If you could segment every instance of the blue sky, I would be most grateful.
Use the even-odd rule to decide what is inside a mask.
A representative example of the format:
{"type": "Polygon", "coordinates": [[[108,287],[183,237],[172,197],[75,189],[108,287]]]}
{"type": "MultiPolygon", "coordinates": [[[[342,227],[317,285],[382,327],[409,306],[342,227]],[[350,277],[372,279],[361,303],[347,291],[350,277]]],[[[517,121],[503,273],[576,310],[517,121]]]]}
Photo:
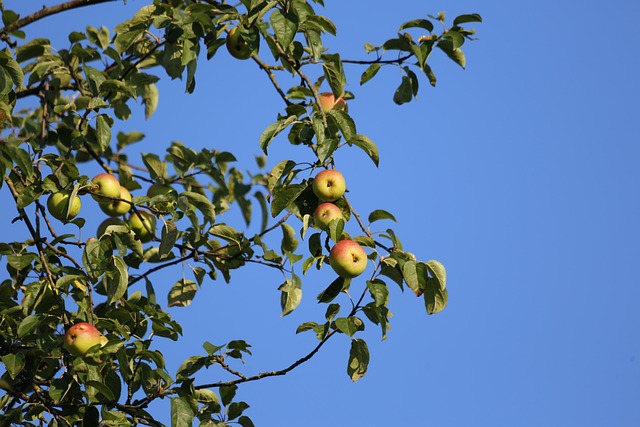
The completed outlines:
{"type": "MultiPolygon", "coordinates": [[[[639,228],[640,137],[638,64],[634,39],[640,4],[629,1],[506,2],[502,1],[405,2],[327,1],[326,15],[338,25],[338,37],[326,43],[347,58],[364,58],[363,42],[378,44],[392,36],[401,22],[445,10],[450,15],[479,12],[485,21],[477,26],[479,41],[465,45],[468,68],[464,71],[439,54],[431,62],[439,82],[435,90],[423,79],[418,100],[398,108],[391,99],[401,75],[390,67],[362,88],[357,84],[363,68],[347,66],[348,87],[357,97],[349,106],[360,131],[378,143],[381,160],[378,170],[362,152],[338,154],[336,162],[347,178],[352,204],[362,214],[378,208],[392,211],[400,223],[395,228],[406,248],[422,259],[439,259],[448,269],[449,307],[439,315],[427,316],[421,299],[391,288],[392,329],[386,342],[380,342],[378,330],[369,327],[364,335],[373,353],[367,376],[353,384],[346,374],[349,339],[337,336],[315,359],[287,375],[241,386],[238,396],[252,405],[247,413],[258,426],[375,426],[392,425],[485,426],[640,426],[640,271],[639,228]]],[[[222,49],[213,61],[199,63],[196,94],[186,95],[181,81],[162,83],[158,113],[147,122],[134,118],[121,129],[146,132],[142,151],[162,150],[174,139],[193,146],[232,150],[248,170],[259,151],[258,136],[284,106],[259,70],[249,62],[234,61],[222,49]]],[[[254,354],[242,368],[251,373],[285,367],[315,345],[312,335],[293,335],[298,323],[321,318],[325,310],[313,300],[332,275],[312,274],[305,279],[303,305],[287,318],[279,318],[279,275],[258,268],[236,273],[232,284],[206,283],[189,309],[171,310],[186,330],[180,345],[162,345],[173,370],[186,357],[203,353],[201,342],[223,343],[238,337],[252,343],[254,354]]],[[[85,20],[111,27],[146,3],[131,0],[57,18],[66,31],[83,30],[85,20]]],[[[280,139],[271,149],[269,164],[304,155],[280,139]]],[[[51,26],[34,25],[26,30],[56,38],[51,26]]],[[[168,420],[168,402],[159,402],[158,418],[168,420]]],[[[42,2],[24,2],[24,11],[35,10],[42,2]]],[[[160,290],[164,276],[154,277],[160,290]]]]}

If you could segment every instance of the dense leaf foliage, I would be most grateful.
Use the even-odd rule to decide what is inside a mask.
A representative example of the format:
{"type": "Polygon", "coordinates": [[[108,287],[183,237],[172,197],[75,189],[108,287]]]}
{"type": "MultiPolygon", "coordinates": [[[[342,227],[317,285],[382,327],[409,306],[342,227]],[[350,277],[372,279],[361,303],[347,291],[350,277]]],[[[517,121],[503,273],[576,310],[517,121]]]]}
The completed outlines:
{"type": "Polygon", "coordinates": [[[17,212],[12,227],[21,227],[24,240],[0,243],[0,254],[6,274],[0,285],[0,357],[5,370],[0,379],[0,424],[4,425],[103,426],[160,425],[146,409],[153,400],[169,397],[173,426],[254,425],[244,412],[250,405],[235,398],[239,384],[285,374],[311,359],[331,337],[342,334],[351,341],[346,371],[354,382],[366,374],[370,353],[360,332],[373,323],[385,338],[389,330],[389,285],[406,287],[424,299],[427,314],[437,313],[447,305],[446,270],[437,260],[421,261],[405,248],[390,225],[397,220],[392,213],[379,209],[360,215],[345,195],[332,202],[339,208],[324,228],[314,221],[314,210],[323,200],[311,186],[318,171],[340,169],[333,156],[339,150],[360,149],[376,166],[380,160],[376,144],[358,128],[345,105],[356,96],[346,90],[345,62],[363,65],[360,85],[372,80],[384,66],[400,70],[400,83],[392,98],[399,105],[415,99],[423,77],[434,87],[437,79],[428,62],[433,50],[439,50],[463,68],[466,60],[461,48],[475,33],[466,26],[482,19],[475,14],[457,16],[448,27],[443,13],[401,23],[397,35],[379,45],[365,44],[366,60],[348,60],[324,48],[323,37],[336,34],[336,25],[320,13],[323,0],[243,0],[237,4],[207,0],[156,0],[145,5],[113,29],[91,27],[68,34],[68,47],[59,48],[46,38],[29,38],[29,25],[60,12],[109,0],[85,0],[44,7],[23,18],[11,9],[11,1],[0,2],[4,26],[0,31],[5,48],[0,54],[0,154],[2,202],[17,212]],[[204,353],[186,359],[176,372],[168,372],[163,354],[152,347],[154,340],[179,340],[183,329],[167,312],[167,307],[189,307],[201,287],[220,280],[231,282],[233,271],[253,263],[282,273],[282,283],[274,284],[280,293],[283,317],[296,309],[303,301],[305,276],[311,269],[327,269],[345,259],[329,259],[330,248],[339,240],[352,240],[365,249],[368,267],[362,277],[335,276],[314,299],[327,307],[325,317],[301,323],[296,332],[316,334],[318,345],[285,369],[249,375],[239,371],[238,362],[251,355],[251,344],[237,339],[223,344],[203,343],[204,353]],[[188,93],[195,91],[198,61],[215,60],[222,48],[252,66],[283,99],[282,110],[273,112],[273,122],[255,139],[263,153],[250,175],[239,170],[233,153],[209,149],[196,150],[174,141],[164,153],[150,152],[132,161],[126,149],[145,139],[142,132],[117,133],[116,124],[136,114],[135,104],[142,103],[146,117],[152,116],[158,104],[158,80],[181,79],[188,93]],[[79,321],[94,325],[107,342],[95,342],[84,355],[74,356],[64,332],[79,321]],[[276,158],[275,167],[265,171],[270,145],[288,143],[307,154],[304,163],[276,158]],[[99,204],[107,219],[96,233],[86,229],[81,204],[99,204]],[[232,206],[238,207],[247,225],[258,216],[261,232],[251,235],[224,222],[232,206]],[[90,164],[117,178],[116,195],[106,195],[100,179],[84,174],[90,164]],[[221,380],[204,382],[198,375],[202,368],[219,367],[221,380]],[[156,289],[153,274],[161,271],[172,278],[170,289],[156,289]],[[280,75],[295,75],[299,85],[282,87],[280,75]],[[75,223],[76,234],[59,234],[62,223],[75,223]],[[28,108],[18,108],[22,100],[31,100],[28,108]],[[144,284],[144,291],[130,289],[136,283],[144,284]]]}

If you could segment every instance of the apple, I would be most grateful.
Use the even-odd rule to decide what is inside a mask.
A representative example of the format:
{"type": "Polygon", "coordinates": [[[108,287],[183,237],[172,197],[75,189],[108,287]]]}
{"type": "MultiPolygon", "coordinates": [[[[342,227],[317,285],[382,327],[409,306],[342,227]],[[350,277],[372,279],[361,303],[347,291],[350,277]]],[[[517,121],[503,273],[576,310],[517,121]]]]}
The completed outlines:
{"type": "Polygon", "coordinates": [[[131,194],[126,188],[121,186],[120,191],[119,199],[123,200],[111,200],[107,202],[103,202],[99,203],[100,209],[108,215],[113,217],[123,215],[130,211],[132,205],[126,201],[131,202],[132,198],[131,194]]]}
{"type": "Polygon", "coordinates": [[[227,36],[226,41],[226,45],[227,49],[231,55],[237,59],[244,60],[250,58],[253,52],[253,48],[249,45],[240,32],[238,32],[238,27],[234,27],[236,28],[231,29],[227,36]]]}
{"type": "Polygon", "coordinates": [[[339,207],[332,203],[328,202],[323,203],[319,204],[313,213],[313,217],[315,226],[324,231],[328,231],[330,222],[333,220],[343,219],[342,211],[339,207]]]}
{"type": "Polygon", "coordinates": [[[105,234],[107,227],[114,225],[118,225],[125,226],[126,228],[127,225],[122,219],[114,217],[110,218],[108,218],[105,220],[98,226],[96,235],[99,237],[105,234]]]}
{"type": "Polygon", "coordinates": [[[109,197],[118,198],[120,195],[121,186],[118,179],[113,175],[106,173],[102,173],[95,176],[91,181],[95,185],[92,196],[97,202],[107,202],[109,197]]]}
{"type": "Polygon", "coordinates": [[[323,201],[332,202],[340,198],[344,193],[346,189],[346,183],[343,175],[339,171],[332,169],[324,170],[317,174],[312,184],[312,190],[317,197],[323,201]]]}
{"type": "Polygon", "coordinates": [[[81,200],[77,195],[70,201],[71,192],[64,190],[56,193],[52,193],[47,200],[47,207],[51,215],[55,218],[63,222],[68,222],[79,214],[81,207],[81,200]]]}
{"type": "Polygon", "coordinates": [[[147,197],[152,198],[161,195],[167,195],[171,193],[175,193],[175,190],[171,186],[157,182],[149,187],[147,191],[147,197]]]}
{"type": "Polygon", "coordinates": [[[144,243],[150,241],[154,237],[156,228],[156,217],[148,211],[139,211],[136,213],[132,213],[129,220],[129,226],[139,240],[144,243]]]}
{"type": "Polygon", "coordinates": [[[340,96],[336,101],[334,94],[330,92],[324,92],[319,94],[320,105],[324,113],[326,113],[333,109],[337,110],[341,110],[348,111],[348,108],[346,100],[340,96]]]}
{"type": "Polygon", "coordinates": [[[69,328],[65,335],[64,346],[72,355],[79,356],[84,356],[90,348],[97,345],[103,346],[109,341],[106,337],[102,335],[94,325],[86,322],[80,322],[69,328]]]}
{"type": "Polygon", "coordinates": [[[367,265],[367,255],[363,248],[356,242],[352,240],[339,240],[333,247],[330,252],[329,258],[329,262],[334,271],[340,276],[344,278],[353,278],[361,274],[365,269],[367,265]]]}

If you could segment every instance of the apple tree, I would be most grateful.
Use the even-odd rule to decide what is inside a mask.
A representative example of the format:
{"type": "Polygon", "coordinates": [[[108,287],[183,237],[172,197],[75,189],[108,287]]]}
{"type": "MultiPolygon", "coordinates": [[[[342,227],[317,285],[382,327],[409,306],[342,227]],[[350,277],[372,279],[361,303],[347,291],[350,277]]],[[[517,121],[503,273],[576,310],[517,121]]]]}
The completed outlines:
{"type": "Polygon", "coordinates": [[[73,0],[19,14],[8,0],[1,2],[2,16],[0,63],[0,196],[18,240],[0,242],[0,256],[5,275],[0,278],[0,356],[4,370],[0,378],[0,425],[104,426],[161,425],[148,406],[161,398],[170,408],[173,426],[253,425],[247,403],[236,399],[236,390],[245,383],[285,374],[313,358],[328,340],[340,335],[349,338],[345,356],[348,376],[355,381],[366,374],[370,354],[361,332],[368,325],[379,329],[383,339],[389,331],[388,294],[394,286],[423,298],[427,314],[438,313],[448,304],[445,269],[437,260],[418,260],[389,225],[396,221],[392,213],[381,209],[361,213],[344,193],[350,181],[335,153],[354,149],[369,157],[373,169],[380,162],[374,136],[357,127],[347,107],[357,94],[346,90],[347,78],[363,86],[385,66],[400,70],[398,89],[391,96],[398,105],[414,100],[422,80],[436,86],[435,74],[428,62],[432,54],[443,54],[464,68],[463,43],[474,39],[473,23],[482,22],[478,14],[465,14],[448,21],[443,12],[400,23],[397,34],[379,44],[367,44],[358,58],[347,58],[324,47],[326,37],[336,35],[336,25],[322,13],[324,0],[243,0],[229,3],[215,0],[158,0],[125,4],[130,15],[114,28],[85,26],[69,32],[64,46],[56,46],[51,39],[29,36],[29,27],[72,9],[91,7],[110,0],[73,0]],[[283,102],[266,113],[273,122],[253,141],[242,141],[243,147],[261,152],[256,165],[238,166],[233,153],[212,148],[197,150],[173,141],[164,152],[144,152],[134,158],[128,154],[145,137],[141,131],[123,132],[120,125],[135,115],[152,116],[158,104],[158,80],[179,80],[188,94],[196,90],[197,65],[229,54],[255,71],[283,102]],[[304,355],[292,355],[293,364],[258,373],[239,361],[251,354],[251,344],[240,339],[222,343],[202,342],[202,353],[188,358],[175,372],[168,370],[163,354],[154,347],[156,340],[180,341],[183,327],[171,317],[171,307],[187,307],[201,288],[217,281],[233,282],[233,271],[251,265],[280,272],[282,280],[273,284],[280,297],[283,317],[299,307],[303,298],[326,305],[326,315],[301,323],[295,333],[314,334],[318,343],[304,355]],[[305,278],[316,270],[330,270],[332,277],[317,296],[305,294],[305,278]],[[287,144],[305,161],[268,158],[272,144],[287,144]],[[86,227],[89,208],[105,217],[97,230],[86,227]],[[248,228],[232,227],[226,217],[239,212],[248,228]],[[346,76],[346,63],[361,65],[358,76],[346,76]],[[251,222],[258,224],[259,232],[248,233],[251,222]]]}

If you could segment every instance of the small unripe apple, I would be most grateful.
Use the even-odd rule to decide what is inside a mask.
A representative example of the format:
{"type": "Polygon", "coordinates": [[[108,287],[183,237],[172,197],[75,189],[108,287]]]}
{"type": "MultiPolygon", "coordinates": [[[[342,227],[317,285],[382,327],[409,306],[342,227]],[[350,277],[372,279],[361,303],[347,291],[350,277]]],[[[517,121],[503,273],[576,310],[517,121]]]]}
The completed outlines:
{"type": "Polygon", "coordinates": [[[69,328],[65,335],[64,346],[72,355],[79,356],[84,356],[90,348],[97,345],[103,346],[109,341],[106,337],[102,335],[94,325],[86,322],[80,322],[69,328]]]}
{"type": "Polygon", "coordinates": [[[319,95],[319,99],[322,110],[326,113],[333,109],[337,110],[341,110],[348,111],[348,108],[346,100],[340,96],[336,101],[334,94],[330,92],[324,92],[319,95]]]}
{"type": "Polygon", "coordinates": [[[132,198],[131,194],[126,188],[121,186],[120,191],[119,199],[123,200],[111,200],[107,202],[103,202],[99,203],[101,210],[106,214],[113,217],[123,215],[130,211],[132,205],[126,201],[131,202],[132,198]]]}
{"type": "Polygon", "coordinates": [[[68,222],[77,216],[81,208],[81,200],[77,195],[71,200],[71,191],[60,191],[50,195],[47,201],[47,207],[51,215],[55,218],[63,222],[68,222]]]}
{"type": "Polygon", "coordinates": [[[149,187],[147,191],[147,197],[152,198],[161,195],[167,195],[171,193],[175,193],[175,190],[171,186],[164,184],[156,182],[149,187]]]}
{"type": "Polygon", "coordinates": [[[237,59],[244,60],[248,59],[253,54],[253,49],[247,42],[242,35],[238,30],[238,27],[234,27],[236,28],[231,29],[227,36],[226,41],[226,45],[227,49],[231,55],[237,59]]]}
{"type": "Polygon", "coordinates": [[[95,176],[91,181],[96,187],[92,191],[92,197],[99,202],[107,202],[109,197],[117,198],[120,197],[120,192],[121,186],[118,179],[113,175],[106,173],[102,173],[95,176]],[[100,196],[106,196],[106,198],[100,196]]]}
{"type": "Polygon", "coordinates": [[[144,243],[150,241],[155,236],[156,224],[156,217],[148,211],[139,211],[136,213],[132,213],[129,220],[129,226],[139,240],[144,243]]]}
{"type": "Polygon", "coordinates": [[[107,227],[114,225],[118,225],[125,226],[126,228],[127,224],[121,219],[116,217],[112,217],[105,220],[98,226],[96,235],[99,237],[105,234],[107,227]]]}
{"type": "Polygon", "coordinates": [[[324,231],[329,231],[329,225],[332,220],[336,220],[343,219],[343,215],[341,209],[333,203],[327,202],[319,204],[313,213],[313,217],[315,226],[324,231]]]}
{"type": "Polygon", "coordinates": [[[312,184],[312,190],[317,197],[323,201],[332,202],[342,197],[346,190],[346,183],[343,175],[339,171],[332,169],[324,170],[317,174],[312,184]]]}
{"type": "Polygon", "coordinates": [[[357,242],[350,240],[341,240],[336,243],[330,251],[329,260],[331,266],[338,275],[344,278],[353,278],[361,274],[366,269],[367,263],[367,256],[365,251],[357,242]]]}

